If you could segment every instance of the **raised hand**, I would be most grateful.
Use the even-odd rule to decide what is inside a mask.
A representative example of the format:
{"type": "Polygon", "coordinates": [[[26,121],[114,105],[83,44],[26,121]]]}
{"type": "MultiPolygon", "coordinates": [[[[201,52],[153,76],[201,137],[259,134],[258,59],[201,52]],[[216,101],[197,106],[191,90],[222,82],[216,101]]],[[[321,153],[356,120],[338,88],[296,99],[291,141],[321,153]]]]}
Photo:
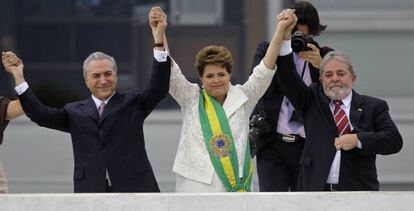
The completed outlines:
{"type": "Polygon", "coordinates": [[[168,24],[167,23],[167,17],[160,7],[156,6],[157,7],[152,7],[149,13],[149,24],[151,28],[155,43],[162,43],[165,33],[166,28],[168,24]]]}
{"type": "Polygon", "coordinates": [[[277,27],[285,32],[284,39],[285,39],[286,34],[289,33],[289,37],[286,39],[290,39],[290,34],[295,25],[296,25],[297,19],[296,15],[294,14],[295,10],[293,9],[284,9],[277,17],[277,27]]]}
{"type": "Polygon", "coordinates": [[[7,51],[9,52],[2,52],[2,61],[6,71],[13,75],[14,79],[15,77],[16,85],[18,85],[23,82],[24,82],[24,77],[23,70],[24,66],[22,60],[16,56],[13,52],[7,51]]]}
{"type": "Polygon", "coordinates": [[[290,25],[289,24],[285,30],[284,38],[282,39],[287,40],[291,39],[292,34],[292,30],[294,29],[296,25],[298,20],[297,16],[293,13],[292,17],[293,19],[293,21],[290,25]]]}

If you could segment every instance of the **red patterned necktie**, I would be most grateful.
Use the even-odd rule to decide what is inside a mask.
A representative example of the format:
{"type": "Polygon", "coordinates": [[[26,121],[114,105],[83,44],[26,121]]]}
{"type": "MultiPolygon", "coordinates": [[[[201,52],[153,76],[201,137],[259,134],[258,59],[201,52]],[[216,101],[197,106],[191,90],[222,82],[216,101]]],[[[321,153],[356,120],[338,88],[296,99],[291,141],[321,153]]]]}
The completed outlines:
{"type": "Polygon", "coordinates": [[[98,113],[100,118],[104,110],[104,108],[106,104],[103,102],[102,102],[98,108],[98,113]]]}
{"type": "Polygon", "coordinates": [[[349,122],[348,117],[347,117],[345,112],[340,106],[343,104],[342,101],[334,101],[335,107],[334,112],[334,116],[338,131],[339,135],[339,136],[350,133],[351,132],[351,128],[349,122]]]}

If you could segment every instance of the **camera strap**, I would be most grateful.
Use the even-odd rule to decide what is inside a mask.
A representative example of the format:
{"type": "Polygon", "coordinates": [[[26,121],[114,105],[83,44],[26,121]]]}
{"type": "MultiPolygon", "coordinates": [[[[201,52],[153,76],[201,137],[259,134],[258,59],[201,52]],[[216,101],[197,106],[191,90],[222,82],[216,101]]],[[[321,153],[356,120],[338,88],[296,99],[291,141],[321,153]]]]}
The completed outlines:
{"type": "Polygon", "coordinates": [[[305,61],[304,62],[301,74],[301,79],[303,80],[304,75],[306,68],[306,67],[308,63],[309,62],[305,61]]]}

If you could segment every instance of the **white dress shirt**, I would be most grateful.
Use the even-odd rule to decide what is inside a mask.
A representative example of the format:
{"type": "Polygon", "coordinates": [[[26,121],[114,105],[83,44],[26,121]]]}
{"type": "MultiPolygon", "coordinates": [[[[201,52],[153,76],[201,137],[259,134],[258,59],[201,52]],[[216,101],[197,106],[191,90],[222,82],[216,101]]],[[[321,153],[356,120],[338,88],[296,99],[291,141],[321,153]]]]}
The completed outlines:
{"type": "MultiPolygon", "coordinates": [[[[331,165],[331,168],[327,179],[327,183],[332,184],[338,184],[339,182],[340,165],[341,157],[341,150],[337,150],[333,161],[331,165]]],[[[350,121],[350,110],[352,98],[352,91],[346,98],[342,100],[343,104],[342,103],[341,108],[344,110],[347,117],[349,121],[351,129],[352,132],[353,128],[353,127],[350,121]]],[[[332,100],[329,105],[330,109],[333,114],[335,107],[335,102],[334,104],[332,100]]],[[[335,140],[332,140],[333,145],[335,140]]]]}

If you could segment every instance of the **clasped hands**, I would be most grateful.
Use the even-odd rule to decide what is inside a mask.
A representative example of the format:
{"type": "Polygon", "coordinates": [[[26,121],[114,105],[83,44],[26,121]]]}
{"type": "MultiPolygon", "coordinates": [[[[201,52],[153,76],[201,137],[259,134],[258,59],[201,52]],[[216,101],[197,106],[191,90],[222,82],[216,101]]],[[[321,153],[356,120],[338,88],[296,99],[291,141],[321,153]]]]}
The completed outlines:
{"type": "MultiPolygon", "coordinates": [[[[298,19],[296,15],[294,14],[295,10],[293,9],[284,9],[277,17],[278,27],[281,27],[281,30],[284,30],[284,35],[282,39],[287,40],[291,39],[292,34],[292,30],[294,29],[297,24],[298,19]]],[[[322,60],[319,49],[314,45],[308,42],[307,47],[311,49],[309,50],[300,52],[299,55],[301,59],[310,63],[314,66],[314,67],[319,69],[322,60]]]]}
{"type": "Polygon", "coordinates": [[[13,52],[9,51],[7,52],[2,52],[2,62],[7,71],[8,67],[17,66],[18,66],[22,63],[21,59],[18,58],[13,52]]]}

